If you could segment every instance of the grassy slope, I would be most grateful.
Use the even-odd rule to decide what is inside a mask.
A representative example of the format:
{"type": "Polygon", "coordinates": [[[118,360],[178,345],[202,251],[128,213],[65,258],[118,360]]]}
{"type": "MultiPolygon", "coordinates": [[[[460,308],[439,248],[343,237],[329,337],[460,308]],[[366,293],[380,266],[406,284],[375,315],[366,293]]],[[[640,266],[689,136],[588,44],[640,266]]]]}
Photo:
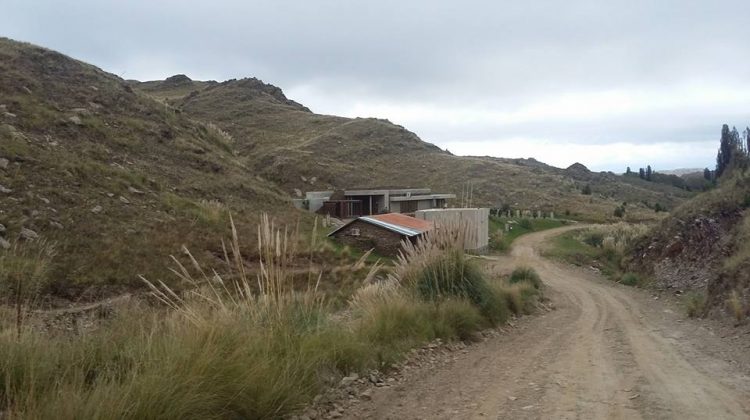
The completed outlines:
{"type": "Polygon", "coordinates": [[[533,232],[541,231],[555,228],[563,226],[567,224],[568,220],[550,219],[535,219],[531,218],[527,219],[490,216],[489,225],[490,248],[494,250],[503,252],[509,250],[514,240],[520,236],[533,232]],[[505,232],[505,227],[506,223],[511,223],[512,228],[509,232],[505,232]]]}
{"type": "Polygon", "coordinates": [[[237,149],[247,164],[291,194],[297,189],[304,191],[334,188],[370,187],[374,186],[413,187],[429,186],[436,191],[452,192],[460,196],[467,180],[473,182],[474,204],[497,207],[507,205],[516,208],[578,213],[588,219],[601,220],[610,218],[615,207],[625,201],[633,204],[630,216],[635,219],[651,219],[657,217],[643,201],[652,206],[656,201],[671,209],[689,195],[685,192],[669,186],[623,179],[613,174],[581,173],[554,168],[533,160],[480,157],[457,157],[419,139],[414,133],[384,120],[372,119],[353,119],[314,114],[302,106],[287,99],[279,89],[254,79],[242,79],[207,85],[203,82],[189,82],[178,90],[169,82],[161,90],[156,82],[133,86],[165,100],[197,119],[213,122],[232,134],[237,141],[237,149]],[[594,194],[583,197],[579,192],[585,184],[591,184],[594,194]],[[193,92],[180,99],[175,93],[180,90],[193,92]]]}
{"type": "Polygon", "coordinates": [[[122,80],[97,68],[49,50],[0,38],[0,157],[11,161],[5,170],[0,169],[0,184],[13,192],[0,194],[0,223],[7,227],[6,237],[13,242],[23,228],[31,229],[44,238],[58,243],[53,272],[58,293],[78,297],[88,286],[125,285],[137,282],[136,274],[145,274],[152,278],[164,277],[169,254],[178,254],[182,243],[200,255],[202,251],[220,251],[220,238],[228,236],[226,210],[232,209],[241,230],[249,228],[259,210],[271,211],[280,218],[290,219],[300,217],[289,205],[287,197],[271,183],[255,176],[235,154],[233,140],[133,90],[122,80]],[[91,212],[96,205],[102,207],[99,213],[91,212]]]}

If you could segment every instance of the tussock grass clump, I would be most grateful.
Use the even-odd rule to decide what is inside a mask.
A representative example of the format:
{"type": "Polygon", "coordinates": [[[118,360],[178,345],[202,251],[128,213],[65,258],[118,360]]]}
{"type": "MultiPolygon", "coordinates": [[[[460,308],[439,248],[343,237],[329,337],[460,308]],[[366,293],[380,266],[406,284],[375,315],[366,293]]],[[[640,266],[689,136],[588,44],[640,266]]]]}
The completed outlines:
{"type": "Polygon", "coordinates": [[[733,290],[727,300],[727,306],[731,314],[735,319],[738,323],[743,321],[745,317],[746,312],[741,299],[740,295],[737,290],[733,290]]]}
{"type": "Polygon", "coordinates": [[[635,286],[639,284],[640,284],[640,279],[636,274],[632,273],[628,272],[630,273],[625,273],[620,279],[620,283],[630,286],[635,286]]]}
{"type": "Polygon", "coordinates": [[[458,223],[450,225],[444,225],[439,229],[429,231],[417,244],[405,243],[403,248],[389,277],[390,281],[400,285],[420,299],[435,302],[450,298],[466,299],[477,307],[485,318],[493,325],[507,320],[505,302],[500,295],[493,290],[481,269],[472,261],[468,259],[464,252],[465,234],[466,230],[464,226],[458,223]]]}
{"type": "MultiPolygon", "coordinates": [[[[12,418],[167,418],[277,418],[287,416],[311,401],[313,397],[348,373],[390,366],[410,349],[437,338],[471,340],[480,329],[506,321],[509,315],[527,313],[537,291],[528,281],[515,284],[487,281],[480,269],[463,256],[460,232],[437,234],[409,247],[384,280],[375,278],[383,267],[376,262],[365,275],[365,285],[354,293],[345,312],[334,312],[318,289],[322,278],[311,270],[306,290],[292,288],[293,258],[299,254],[297,233],[277,226],[264,214],[257,230],[258,274],[250,275],[233,221],[231,241],[223,244],[225,271],[206,270],[186,248],[184,259],[173,258],[173,274],[190,288],[181,293],[162,282],[143,279],[164,307],[133,307],[101,325],[97,330],[75,337],[55,336],[27,329],[19,335],[0,331],[0,411],[12,418]]],[[[364,264],[365,254],[356,265],[364,264]]]]}
{"type": "Polygon", "coordinates": [[[6,250],[0,250],[0,302],[13,307],[15,320],[16,333],[20,337],[25,318],[30,310],[36,306],[40,293],[51,281],[49,274],[51,262],[56,252],[53,244],[43,240],[27,241],[17,240],[6,250]]]}
{"type": "Polygon", "coordinates": [[[703,315],[705,311],[706,305],[706,295],[702,292],[697,291],[693,291],[686,294],[684,299],[684,303],[687,315],[691,318],[699,317],[703,315]]]}
{"type": "Polygon", "coordinates": [[[540,289],[542,285],[541,279],[534,269],[529,267],[525,267],[521,266],[514,269],[508,281],[512,284],[523,282],[527,282],[531,284],[535,289],[540,289]]]}

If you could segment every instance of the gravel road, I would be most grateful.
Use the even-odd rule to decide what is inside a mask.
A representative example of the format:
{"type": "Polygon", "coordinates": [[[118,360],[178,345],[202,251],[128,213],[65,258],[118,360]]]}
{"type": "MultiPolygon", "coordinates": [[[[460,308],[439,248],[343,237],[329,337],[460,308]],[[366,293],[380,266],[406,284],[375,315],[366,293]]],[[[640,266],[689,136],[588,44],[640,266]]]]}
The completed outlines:
{"type": "Polygon", "coordinates": [[[590,271],[550,261],[540,256],[538,251],[551,237],[570,227],[526,235],[516,240],[510,256],[486,262],[490,269],[505,273],[518,263],[536,268],[546,285],[546,293],[556,309],[541,315],[522,319],[514,330],[474,346],[451,363],[422,371],[395,387],[373,389],[372,400],[360,402],[342,415],[346,418],[412,419],[466,419],[470,418],[525,419],[750,419],[750,335],[723,338],[709,322],[686,319],[676,306],[654,300],[650,293],[613,283],[590,271]]]}

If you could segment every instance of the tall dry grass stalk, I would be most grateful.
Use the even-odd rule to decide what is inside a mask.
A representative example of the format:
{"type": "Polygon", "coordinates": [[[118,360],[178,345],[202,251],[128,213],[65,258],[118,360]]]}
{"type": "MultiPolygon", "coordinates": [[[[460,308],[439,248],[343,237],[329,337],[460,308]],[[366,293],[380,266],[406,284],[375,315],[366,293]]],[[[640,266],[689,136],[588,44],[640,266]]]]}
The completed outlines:
{"type": "Polygon", "coordinates": [[[469,234],[465,223],[457,222],[448,222],[438,225],[433,229],[428,231],[416,242],[402,241],[402,249],[399,253],[388,277],[392,282],[401,283],[414,279],[415,275],[430,269],[435,262],[444,259],[446,254],[453,253],[462,258],[464,257],[464,248],[469,234]]]}
{"type": "Polygon", "coordinates": [[[598,226],[584,230],[581,234],[583,241],[591,245],[603,248],[605,250],[619,253],[623,253],[633,242],[647,233],[649,229],[645,224],[634,224],[621,222],[615,224],[598,226]]]}
{"type": "MultiPolygon", "coordinates": [[[[178,278],[191,286],[191,290],[183,297],[160,280],[155,284],[141,276],[141,280],[145,282],[158,299],[196,324],[205,324],[217,312],[228,316],[242,311],[257,320],[279,321],[285,316],[292,305],[298,305],[311,310],[320,307],[323,303],[322,295],[318,294],[318,288],[322,274],[317,275],[314,285],[310,276],[307,291],[296,293],[293,287],[293,263],[298,254],[299,234],[298,226],[292,233],[287,227],[278,227],[264,212],[257,229],[258,271],[254,279],[248,272],[247,262],[243,256],[237,231],[231,214],[230,221],[232,235],[228,250],[225,241],[222,245],[227,274],[221,275],[214,269],[207,273],[187,248],[182,248],[192,267],[192,271],[172,255],[176,268],[169,268],[178,278]],[[206,312],[206,306],[212,310],[206,312]]],[[[309,263],[312,272],[312,250],[309,263]]]]}
{"type": "Polygon", "coordinates": [[[49,271],[50,265],[56,253],[54,244],[42,240],[34,241],[15,241],[8,250],[0,251],[0,294],[6,303],[14,308],[16,333],[20,338],[26,316],[31,309],[37,306],[40,293],[48,284],[50,280],[49,271]]]}

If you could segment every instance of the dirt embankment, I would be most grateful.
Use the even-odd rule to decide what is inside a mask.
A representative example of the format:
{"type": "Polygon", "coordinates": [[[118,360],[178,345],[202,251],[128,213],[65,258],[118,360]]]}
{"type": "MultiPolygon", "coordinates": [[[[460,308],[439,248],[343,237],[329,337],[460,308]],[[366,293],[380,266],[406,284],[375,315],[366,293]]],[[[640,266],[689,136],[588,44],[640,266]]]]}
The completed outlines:
{"type": "Polygon", "coordinates": [[[506,271],[513,265],[524,264],[535,267],[547,285],[547,293],[556,309],[537,317],[522,320],[511,333],[497,336],[475,346],[441,365],[423,369],[392,386],[373,389],[368,398],[339,414],[346,418],[416,419],[495,418],[617,418],[744,419],[750,417],[750,335],[728,335],[709,321],[686,320],[674,307],[656,301],[646,292],[612,283],[594,273],[551,262],[540,257],[537,250],[547,239],[562,230],[558,229],[525,236],[516,241],[511,257],[492,262],[495,270],[506,271]]]}

